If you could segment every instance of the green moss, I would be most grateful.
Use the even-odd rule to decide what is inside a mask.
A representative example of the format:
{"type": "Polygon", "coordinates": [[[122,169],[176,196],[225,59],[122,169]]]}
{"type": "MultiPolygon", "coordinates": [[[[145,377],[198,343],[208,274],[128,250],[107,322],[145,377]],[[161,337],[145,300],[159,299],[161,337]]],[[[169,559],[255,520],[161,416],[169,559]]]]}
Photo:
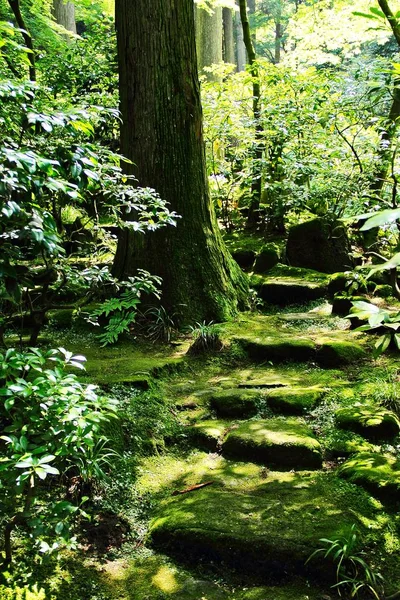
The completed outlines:
{"type": "Polygon", "coordinates": [[[368,438],[375,439],[391,439],[398,435],[400,430],[400,423],[396,414],[389,410],[371,403],[357,403],[351,406],[339,409],[336,413],[336,419],[339,426],[346,429],[350,429],[368,438]]]}
{"type": "Polygon", "coordinates": [[[338,474],[352,482],[363,486],[379,497],[391,500],[400,500],[400,461],[389,454],[383,454],[363,452],[356,455],[345,462],[338,470],[338,474]]]}
{"type": "Polygon", "coordinates": [[[275,362],[292,361],[302,362],[311,360],[315,358],[315,345],[312,340],[304,338],[295,338],[288,335],[274,336],[275,337],[251,338],[240,338],[236,340],[244,347],[252,361],[271,361],[275,362]]]}
{"type": "Polygon", "coordinates": [[[209,396],[210,406],[222,417],[234,417],[245,418],[256,414],[261,396],[261,392],[258,390],[240,389],[228,389],[214,392],[209,396]]]}
{"type": "Polygon", "coordinates": [[[268,405],[275,411],[287,414],[301,414],[313,408],[322,397],[324,392],[321,388],[315,387],[302,388],[298,387],[283,387],[268,391],[267,398],[268,405]]]}
{"type": "Polygon", "coordinates": [[[374,291],[374,295],[383,298],[389,298],[393,296],[393,291],[392,286],[385,284],[381,284],[383,285],[377,285],[374,291]]]}
{"type": "Polygon", "coordinates": [[[224,436],[224,432],[229,429],[230,423],[225,421],[209,420],[199,422],[191,428],[192,440],[200,447],[215,452],[224,436]]]}
{"type": "Polygon", "coordinates": [[[329,368],[349,365],[363,361],[367,356],[366,352],[362,346],[353,341],[337,340],[327,340],[322,342],[321,346],[318,349],[316,359],[321,366],[329,368]]]}
{"type": "Polygon", "coordinates": [[[326,296],[327,294],[327,289],[325,285],[315,281],[301,280],[297,278],[285,277],[274,277],[258,275],[251,278],[251,285],[258,293],[261,299],[267,303],[282,306],[307,303],[326,296]]]}
{"type": "Polygon", "coordinates": [[[322,441],[326,449],[327,455],[331,458],[347,457],[355,453],[376,451],[379,448],[370,443],[361,436],[351,431],[342,430],[334,428],[325,434],[322,441]]]}
{"type": "Polygon", "coordinates": [[[241,423],[230,430],[222,446],[223,454],[228,457],[243,460],[250,460],[254,462],[269,465],[274,465],[280,468],[317,468],[321,466],[322,462],[319,443],[312,434],[311,430],[301,421],[293,418],[287,419],[276,418],[265,420],[254,420],[241,423]]]}
{"type": "MultiPolygon", "coordinates": [[[[381,507],[371,502],[367,496],[347,486],[343,486],[338,478],[328,476],[322,477],[309,474],[290,473],[282,474],[274,473],[250,492],[245,493],[231,488],[211,486],[192,493],[169,499],[162,504],[151,524],[151,538],[155,546],[173,553],[190,554],[193,561],[198,556],[207,556],[208,560],[223,561],[238,568],[242,572],[256,572],[266,579],[288,578],[296,572],[304,574],[304,563],[313,550],[320,546],[319,538],[336,536],[355,522],[378,529],[384,525],[376,519],[381,507]]],[[[316,574],[317,567],[314,563],[311,573],[316,574]]],[[[325,564],[324,576],[326,581],[328,575],[325,564]]]]}

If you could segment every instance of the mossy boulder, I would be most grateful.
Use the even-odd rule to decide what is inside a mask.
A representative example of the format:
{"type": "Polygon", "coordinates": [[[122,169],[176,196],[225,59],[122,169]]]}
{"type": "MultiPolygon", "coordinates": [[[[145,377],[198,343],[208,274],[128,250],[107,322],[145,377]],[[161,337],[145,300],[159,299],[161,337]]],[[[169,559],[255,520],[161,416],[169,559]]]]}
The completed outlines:
{"type": "MultiPolygon", "coordinates": [[[[221,562],[237,568],[240,573],[246,572],[253,573],[266,580],[279,580],[287,582],[296,572],[304,576],[306,570],[314,578],[320,573],[325,583],[335,576],[330,573],[326,561],[316,559],[310,568],[305,567],[305,561],[315,549],[320,547],[320,538],[334,539],[348,529],[355,522],[360,525],[361,532],[369,523],[374,524],[378,510],[366,494],[333,476],[304,473],[270,473],[266,481],[245,492],[216,484],[191,493],[170,498],[161,505],[150,526],[150,535],[153,545],[170,553],[188,557],[193,561],[206,556],[208,561],[221,562]]],[[[262,600],[266,600],[270,596],[262,596],[262,600]]]]}
{"type": "Polygon", "coordinates": [[[393,290],[391,285],[385,284],[381,284],[383,285],[378,285],[376,286],[374,291],[374,295],[385,299],[390,297],[393,296],[393,290]]]}
{"type": "Polygon", "coordinates": [[[316,358],[319,365],[326,368],[333,368],[358,363],[366,358],[367,354],[363,347],[354,341],[336,340],[324,341],[318,349],[316,354],[316,358]]]}
{"type": "Polygon", "coordinates": [[[247,249],[241,250],[236,250],[232,252],[232,256],[239,265],[243,270],[250,270],[255,260],[256,256],[256,251],[247,249]]]}
{"type": "Polygon", "coordinates": [[[352,272],[350,271],[343,272],[333,273],[329,279],[328,288],[329,297],[332,298],[337,294],[347,291],[349,285],[353,278],[352,272]]]}
{"type": "Polygon", "coordinates": [[[388,454],[382,454],[369,452],[364,452],[356,455],[345,462],[337,471],[340,476],[347,479],[352,482],[362,486],[378,497],[389,500],[400,500],[400,460],[388,454]]]}
{"type": "Polygon", "coordinates": [[[325,273],[334,273],[351,269],[353,266],[353,260],[350,254],[351,250],[346,228],[340,221],[335,221],[322,218],[315,218],[315,219],[295,225],[290,229],[287,243],[286,254],[289,264],[300,267],[308,268],[325,273]]]}
{"type": "Polygon", "coordinates": [[[336,420],[339,426],[345,429],[349,429],[370,439],[377,440],[388,440],[392,439],[399,434],[400,428],[400,424],[399,419],[396,414],[389,410],[371,403],[356,403],[355,405],[339,409],[336,413],[336,420]]]}
{"type": "Polygon", "coordinates": [[[313,341],[306,338],[285,336],[277,337],[251,338],[240,338],[237,340],[244,348],[251,359],[258,362],[268,361],[279,362],[291,361],[302,362],[314,360],[316,355],[316,347],[313,341]]]}
{"type": "Polygon", "coordinates": [[[311,431],[302,421],[293,418],[287,419],[276,418],[265,420],[253,420],[242,423],[230,430],[222,445],[223,456],[240,460],[247,460],[271,466],[277,466],[282,469],[289,468],[301,469],[306,468],[319,468],[322,464],[322,460],[319,443],[313,435],[311,431]]]}
{"type": "Polygon", "coordinates": [[[219,390],[212,393],[209,398],[211,408],[215,410],[219,416],[223,417],[240,418],[247,418],[256,414],[261,396],[261,392],[257,390],[247,389],[227,389],[225,390],[219,390]]]}
{"type": "Polygon", "coordinates": [[[253,267],[254,273],[264,273],[272,269],[275,265],[279,263],[280,256],[278,247],[274,244],[267,244],[261,249],[259,253],[256,257],[253,267]]]}
{"type": "Polygon", "coordinates": [[[275,411],[281,413],[295,415],[299,415],[313,408],[323,396],[323,389],[316,387],[312,388],[290,387],[280,387],[268,391],[266,398],[269,407],[275,411]]]}

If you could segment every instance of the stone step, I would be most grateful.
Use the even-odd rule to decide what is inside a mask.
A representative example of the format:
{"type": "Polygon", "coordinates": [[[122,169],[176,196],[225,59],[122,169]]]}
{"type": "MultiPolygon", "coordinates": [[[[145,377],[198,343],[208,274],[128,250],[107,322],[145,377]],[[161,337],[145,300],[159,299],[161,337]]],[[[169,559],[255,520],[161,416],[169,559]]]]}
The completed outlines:
{"type": "Polygon", "coordinates": [[[295,305],[302,304],[328,296],[328,289],[329,277],[325,274],[308,269],[295,268],[280,264],[275,266],[267,275],[253,275],[251,279],[251,285],[255,289],[262,300],[266,303],[281,306],[295,305]]]}
{"type": "MultiPolygon", "coordinates": [[[[256,573],[266,580],[284,580],[286,585],[295,574],[317,576],[319,569],[319,560],[312,561],[308,567],[304,563],[314,550],[321,546],[320,538],[334,539],[355,523],[363,533],[369,526],[375,527],[377,536],[384,525],[376,520],[381,508],[368,500],[369,496],[364,492],[330,474],[267,472],[265,482],[251,486],[251,480],[240,472],[232,484],[229,480],[238,468],[238,464],[227,462],[227,484],[216,479],[213,484],[189,493],[177,495],[165,501],[159,508],[150,525],[150,536],[154,546],[173,555],[182,555],[197,565],[199,558],[206,558],[208,562],[221,562],[242,572],[256,573]]],[[[329,563],[320,559],[325,584],[329,583],[329,563]]],[[[207,474],[204,480],[208,481],[211,474],[207,474]]]]}
{"type": "Polygon", "coordinates": [[[357,363],[366,358],[367,354],[361,344],[353,338],[346,331],[342,334],[331,337],[326,336],[314,338],[299,336],[295,337],[289,334],[280,334],[276,336],[269,335],[261,336],[243,336],[234,338],[234,341],[241,345],[248,355],[250,359],[258,363],[270,361],[276,363],[289,361],[298,362],[314,362],[325,368],[334,368],[357,363]]]}
{"type": "Polygon", "coordinates": [[[312,410],[324,394],[324,390],[316,386],[307,388],[303,387],[284,387],[282,384],[275,387],[263,387],[257,388],[255,385],[230,389],[216,390],[210,393],[208,397],[211,408],[216,411],[219,417],[226,418],[248,418],[255,415],[262,405],[266,405],[275,412],[293,415],[301,415],[308,410],[312,410]]]}
{"type": "Polygon", "coordinates": [[[277,417],[272,419],[243,421],[237,424],[227,421],[212,420],[202,421],[191,428],[193,441],[197,445],[213,452],[220,451],[225,457],[271,466],[275,466],[281,469],[313,469],[322,467],[322,458],[320,444],[302,420],[294,418],[286,419],[277,417]]]}
{"type": "Polygon", "coordinates": [[[400,499],[400,459],[396,458],[392,455],[373,452],[362,452],[355,455],[342,464],[337,471],[338,475],[354,483],[362,486],[377,497],[390,502],[398,502],[400,499]]]}

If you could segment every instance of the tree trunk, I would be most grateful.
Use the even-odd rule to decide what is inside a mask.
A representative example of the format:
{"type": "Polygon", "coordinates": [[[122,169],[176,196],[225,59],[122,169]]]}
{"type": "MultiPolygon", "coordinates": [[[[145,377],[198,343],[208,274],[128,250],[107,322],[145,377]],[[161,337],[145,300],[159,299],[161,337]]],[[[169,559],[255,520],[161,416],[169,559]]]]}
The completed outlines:
{"type": "Polygon", "coordinates": [[[199,84],[197,71],[193,1],[185,0],[116,0],[116,21],[119,63],[121,108],[123,123],[121,131],[121,152],[135,163],[125,168],[138,177],[140,185],[153,187],[170,204],[170,208],[181,215],[176,228],[167,227],[143,236],[127,230],[121,231],[114,263],[114,274],[120,278],[133,275],[139,267],[163,278],[162,303],[169,311],[178,310],[183,314],[183,322],[227,319],[246,301],[247,280],[231,257],[223,243],[209,195],[206,172],[199,84]]]}
{"type": "Polygon", "coordinates": [[[53,0],[53,13],[55,21],[65,29],[75,34],[77,33],[76,27],[75,14],[75,7],[73,2],[64,2],[64,0],[53,0]]]}
{"type": "Polygon", "coordinates": [[[392,163],[393,151],[393,143],[396,137],[400,116],[400,80],[396,79],[394,82],[393,93],[393,97],[386,126],[381,133],[380,139],[380,143],[377,154],[377,163],[371,187],[371,191],[379,197],[387,180],[392,163]]]}
{"type": "Polygon", "coordinates": [[[196,40],[198,64],[198,69],[201,74],[205,74],[208,80],[218,80],[218,77],[204,70],[204,67],[210,67],[211,65],[220,63],[223,59],[222,53],[223,43],[223,32],[222,11],[222,7],[215,7],[211,13],[197,6],[196,9],[196,40]]]}
{"type": "Polygon", "coordinates": [[[223,58],[225,63],[234,64],[236,63],[235,56],[234,41],[233,18],[233,14],[231,8],[223,8],[223,28],[224,32],[223,47],[223,58]]]}
{"type": "Polygon", "coordinates": [[[274,60],[274,64],[279,64],[281,60],[281,48],[282,30],[282,26],[280,22],[281,21],[276,21],[275,24],[275,45],[274,60]]]}
{"type": "Polygon", "coordinates": [[[25,24],[24,18],[22,14],[19,0],[8,0],[8,3],[12,11],[16,21],[18,28],[20,28],[22,37],[23,37],[26,46],[29,50],[28,56],[29,66],[29,79],[32,81],[36,81],[36,76],[35,55],[32,38],[25,24]]]}
{"type": "Polygon", "coordinates": [[[253,153],[251,197],[247,222],[247,227],[252,230],[257,226],[259,219],[259,210],[261,198],[262,184],[262,174],[261,163],[263,155],[264,145],[264,135],[260,111],[260,87],[259,70],[253,43],[247,14],[247,5],[246,0],[239,0],[240,14],[243,30],[243,36],[248,58],[253,81],[253,113],[255,128],[255,139],[253,153]]]}
{"type": "Polygon", "coordinates": [[[239,12],[235,12],[235,30],[236,52],[236,57],[237,71],[241,72],[245,70],[247,60],[246,53],[246,49],[244,44],[243,33],[243,29],[239,12]]]}

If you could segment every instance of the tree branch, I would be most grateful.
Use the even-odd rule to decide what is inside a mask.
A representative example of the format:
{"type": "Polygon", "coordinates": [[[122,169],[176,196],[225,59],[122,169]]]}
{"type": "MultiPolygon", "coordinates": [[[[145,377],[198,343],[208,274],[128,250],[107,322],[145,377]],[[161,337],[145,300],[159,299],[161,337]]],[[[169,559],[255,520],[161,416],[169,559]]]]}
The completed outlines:
{"type": "Polygon", "coordinates": [[[30,50],[28,57],[29,59],[29,77],[30,81],[36,81],[36,75],[35,58],[34,49],[33,45],[32,38],[26,27],[24,19],[21,12],[19,0],[8,0],[8,3],[13,13],[18,26],[21,30],[21,35],[23,36],[26,47],[30,50]]]}

